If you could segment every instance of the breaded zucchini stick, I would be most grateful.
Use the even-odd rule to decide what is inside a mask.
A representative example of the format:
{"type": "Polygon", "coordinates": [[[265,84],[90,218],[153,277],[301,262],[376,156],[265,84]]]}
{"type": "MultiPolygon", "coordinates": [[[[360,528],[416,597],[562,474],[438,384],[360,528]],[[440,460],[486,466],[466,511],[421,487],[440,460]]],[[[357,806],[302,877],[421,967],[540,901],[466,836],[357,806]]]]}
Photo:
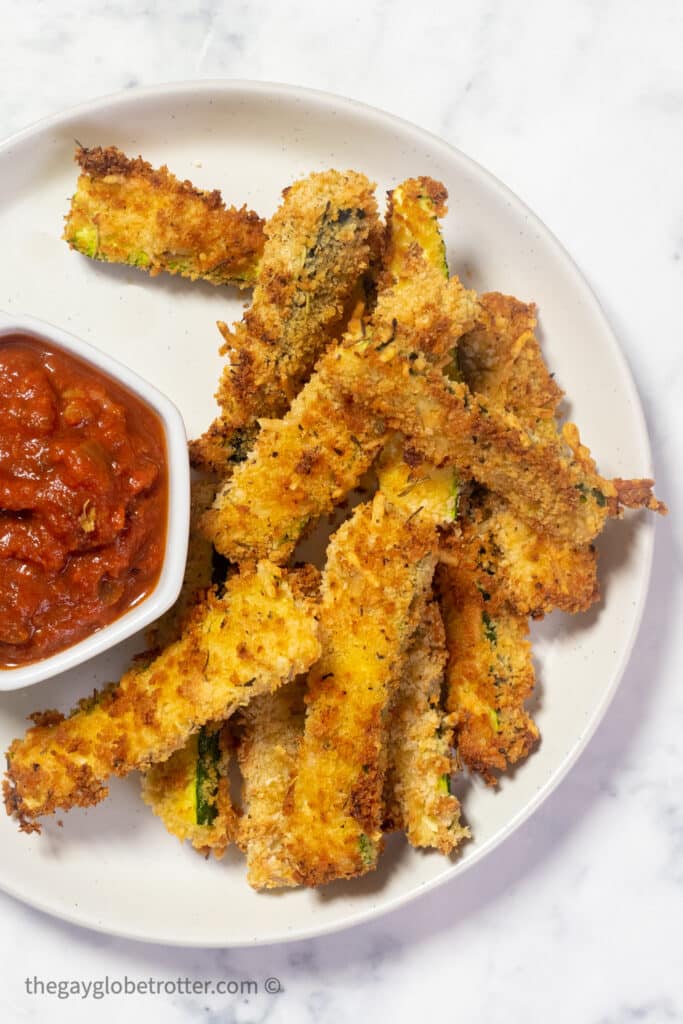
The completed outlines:
{"type": "MultiPolygon", "coordinates": [[[[474,388],[486,391],[484,400],[461,380],[445,381],[434,366],[419,358],[407,359],[399,346],[368,347],[363,364],[339,383],[357,402],[367,401],[374,412],[408,437],[409,443],[436,466],[455,465],[464,477],[471,477],[506,499],[512,510],[534,529],[542,531],[566,545],[582,546],[591,541],[601,530],[608,515],[620,515],[621,505],[666,510],[651,494],[652,481],[610,481],[600,477],[573,423],[559,430],[554,417],[561,392],[549,374],[534,335],[535,310],[509,298],[489,294],[478,314],[480,326],[458,342],[461,374],[469,376],[474,388]]],[[[445,256],[439,245],[436,200],[418,196],[413,186],[400,192],[389,214],[388,264],[404,253],[406,241],[420,234],[433,263],[444,272],[445,256]],[[421,227],[410,228],[417,221],[420,199],[424,210],[421,227]],[[393,239],[390,231],[395,219],[396,227],[393,239]]]]}
{"type": "Polygon", "coordinates": [[[491,588],[490,592],[477,585],[476,573],[462,552],[455,550],[455,565],[439,565],[436,576],[449,656],[446,674],[448,693],[446,709],[453,715],[459,758],[472,770],[481,774],[488,784],[496,785],[496,772],[505,770],[528,755],[538,739],[539,731],[523,704],[532,693],[535,679],[528,636],[528,618],[512,610],[491,588]]]}
{"type": "MultiPolygon", "coordinates": [[[[389,767],[385,788],[386,811],[385,830],[405,830],[411,845],[435,847],[445,853],[451,852],[469,833],[460,823],[460,803],[450,792],[450,776],[458,767],[453,750],[453,721],[443,710],[441,696],[446,656],[444,631],[437,605],[429,604],[412,642],[390,714],[387,741],[389,767]]],[[[418,515],[433,526],[435,541],[442,542],[435,529],[454,523],[460,498],[458,480],[452,467],[437,469],[420,460],[414,460],[400,435],[393,435],[377,460],[376,467],[380,491],[407,517],[418,515]]]]}
{"type": "Polygon", "coordinates": [[[316,372],[282,420],[261,420],[261,429],[248,460],[237,467],[202,520],[202,528],[218,550],[233,562],[248,563],[266,554],[274,562],[285,563],[308,528],[345,498],[369,468],[384,439],[384,420],[373,416],[358,417],[352,409],[349,417],[344,397],[337,391],[335,375],[329,373],[332,356],[324,356],[316,372]]]}
{"type": "MultiPolygon", "coordinates": [[[[585,611],[598,598],[597,557],[593,544],[577,544],[531,528],[512,512],[508,501],[501,495],[485,495],[473,517],[477,524],[471,539],[479,545],[479,564],[489,572],[496,568],[511,604],[518,611],[539,617],[556,608],[569,612],[585,611]]],[[[562,393],[545,364],[534,330],[536,323],[535,307],[498,293],[490,293],[481,297],[478,327],[460,340],[459,357],[463,378],[477,394],[513,415],[536,435],[554,442],[561,440],[561,431],[556,419],[557,409],[562,393]]],[[[649,492],[651,481],[633,481],[634,490],[640,494],[640,502],[658,511],[665,511],[649,492]]],[[[639,505],[626,492],[623,481],[611,481],[615,493],[614,505],[639,505]]],[[[588,502],[587,487],[579,485],[579,502],[588,502]]]]}
{"type": "MultiPolygon", "coordinates": [[[[460,803],[450,792],[450,777],[458,768],[453,749],[453,720],[443,711],[441,695],[446,657],[444,630],[437,605],[429,604],[413,638],[391,709],[387,737],[388,772],[385,787],[385,831],[404,830],[411,845],[437,848],[448,854],[470,833],[460,823],[460,803]]],[[[435,543],[442,542],[436,529],[454,523],[459,503],[458,479],[452,467],[437,469],[420,460],[414,461],[399,435],[392,435],[375,464],[381,492],[408,519],[416,515],[433,527],[435,543]]]]}
{"type": "Polygon", "coordinates": [[[375,462],[375,468],[380,490],[391,503],[409,516],[419,512],[433,523],[434,527],[444,527],[456,522],[460,501],[460,487],[457,471],[451,466],[435,468],[407,446],[401,433],[392,433],[375,462]]]}
{"type": "Polygon", "coordinates": [[[352,374],[347,363],[339,386],[346,396],[384,419],[388,427],[403,432],[409,445],[435,466],[453,465],[464,475],[505,496],[512,510],[535,529],[563,541],[577,545],[590,542],[600,531],[609,516],[619,516],[623,505],[665,511],[665,507],[651,494],[652,481],[633,481],[607,480],[598,474],[588,449],[581,444],[575,425],[566,424],[558,441],[532,435],[515,416],[484,405],[484,400],[472,394],[464,383],[450,380],[423,359],[409,360],[391,345],[382,351],[375,345],[356,355],[356,373],[352,374]]]}
{"type": "Polygon", "coordinates": [[[318,357],[332,340],[340,334],[358,296],[358,290],[379,242],[379,224],[373,186],[364,175],[352,171],[315,173],[285,189],[281,206],[266,225],[267,240],[259,267],[252,305],[232,331],[219,322],[225,341],[221,352],[229,356],[216,395],[221,412],[207,432],[191,445],[191,458],[198,467],[226,473],[232,461],[243,459],[256,433],[258,418],[282,416],[311,373],[318,357]]]}
{"type": "Polygon", "coordinates": [[[305,680],[298,680],[252,702],[238,715],[242,728],[238,756],[243,781],[242,798],[244,813],[241,819],[237,840],[246,853],[248,883],[257,889],[278,887],[292,884],[285,843],[288,817],[299,749],[304,729],[304,704],[305,680]]]}
{"type": "Polygon", "coordinates": [[[433,602],[427,605],[423,620],[418,626],[407,655],[397,692],[393,699],[389,716],[387,741],[388,765],[385,786],[385,831],[404,830],[412,846],[437,848],[444,854],[451,853],[470,832],[459,823],[460,807],[458,799],[450,793],[450,780],[454,767],[452,754],[453,738],[453,721],[441,708],[441,691],[446,661],[445,634],[438,605],[433,602]]]}
{"type": "Polygon", "coordinates": [[[232,284],[244,289],[254,283],[265,240],[263,219],[243,206],[226,208],[218,191],[207,192],[197,189],[188,181],[180,181],[164,166],[157,170],[140,157],[131,160],[115,147],[85,149],[79,145],[74,156],[81,172],[66,221],[63,237],[73,249],[93,259],[136,266],[155,275],[163,271],[216,284],[232,284]]]}
{"type": "MultiPolygon", "coordinates": [[[[441,684],[446,656],[445,632],[437,609],[432,609],[432,620],[416,635],[392,717],[388,748],[390,763],[396,766],[388,775],[387,792],[395,791],[393,803],[388,797],[388,826],[406,826],[409,839],[417,845],[435,845],[448,853],[466,833],[459,824],[459,802],[449,795],[450,767],[449,756],[455,722],[463,761],[473,765],[470,720],[464,721],[474,693],[486,715],[487,728],[499,718],[487,690],[488,674],[477,674],[483,666],[475,664],[465,693],[458,674],[461,664],[468,665],[461,653],[466,634],[459,631],[468,618],[458,619],[451,608],[461,597],[458,591],[443,598],[449,614],[448,625],[449,678],[448,708],[452,715],[444,717],[440,709],[441,684]]],[[[409,515],[419,510],[438,527],[454,522],[459,512],[460,482],[454,466],[436,468],[425,461],[396,434],[377,460],[377,471],[380,488],[409,515]]],[[[401,191],[393,203],[388,220],[389,234],[396,234],[394,245],[414,244],[418,232],[434,265],[448,275],[436,218],[425,219],[430,206],[413,191],[401,191]]],[[[468,563],[462,565],[462,541],[450,543],[456,563],[454,578],[468,580],[468,563]]],[[[519,695],[522,715],[526,689],[517,694],[516,679],[511,681],[508,703],[512,706],[519,695]]],[[[506,733],[498,739],[503,754],[510,740],[506,733]]],[[[510,756],[521,755],[516,739],[510,756]]],[[[484,633],[482,648],[488,654],[489,642],[484,633]]],[[[479,599],[482,590],[473,589],[473,601],[479,599]]],[[[460,377],[460,360],[452,366],[460,377]]],[[[469,536],[469,522],[464,528],[469,536]]]]}
{"type": "MultiPolygon", "coordinates": [[[[445,245],[438,222],[446,213],[447,190],[431,178],[422,177],[405,181],[389,194],[386,228],[385,257],[385,279],[390,285],[399,284],[415,253],[419,252],[434,279],[448,280],[449,275],[445,245]]],[[[451,466],[436,468],[408,446],[400,434],[391,434],[381,453],[376,466],[380,488],[391,502],[411,515],[419,509],[424,515],[431,517],[435,526],[448,525],[455,520],[458,510],[459,487],[457,471],[451,466]]],[[[431,360],[447,368],[452,364],[454,347],[459,342],[460,332],[443,332],[451,346],[431,346],[431,360]]],[[[477,301],[473,307],[478,321],[480,314],[477,301]]],[[[425,353],[425,346],[419,345],[417,350],[425,353]]]]}
{"type": "Polygon", "coordinates": [[[315,371],[282,420],[262,420],[260,434],[246,462],[235,470],[203,521],[205,531],[221,554],[237,562],[247,562],[266,555],[277,563],[286,561],[302,534],[316,519],[330,512],[356,485],[387,437],[384,415],[373,416],[367,401],[362,408],[354,401],[354,386],[363,371],[366,353],[374,352],[381,366],[385,351],[404,353],[410,367],[423,351],[436,363],[447,361],[458,336],[472,327],[476,313],[476,296],[462,287],[457,278],[446,280],[440,268],[433,267],[417,244],[392,250],[392,274],[384,276],[375,308],[367,324],[359,316],[352,319],[342,343],[324,353],[315,371]]]}
{"type": "MultiPolygon", "coordinates": [[[[362,874],[375,867],[380,850],[384,812],[383,793],[386,771],[386,717],[392,694],[403,669],[406,650],[424,610],[435,564],[436,545],[433,527],[418,515],[409,522],[378,493],[372,503],[360,506],[331,539],[322,587],[321,620],[322,656],[309,675],[306,720],[292,795],[287,835],[292,882],[314,885],[362,874]]],[[[280,884],[287,873],[286,867],[276,875],[280,884]]]]}
{"type": "MultiPolygon", "coordinates": [[[[122,775],[167,759],[209,720],[226,717],[258,695],[271,691],[308,668],[319,655],[318,628],[311,603],[293,594],[287,573],[263,562],[254,571],[230,578],[221,599],[209,594],[180,638],[149,663],[141,662],[125,673],[120,682],[81,702],[67,719],[55,711],[34,716],[35,725],[23,739],[14,740],[8,752],[8,769],[4,789],[6,810],[18,818],[24,830],[36,830],[35,819],[61,808],[98,803],[107,795],[106,780],[111,774],[122,775]]],[[[295,582],[296,572],[288,575],[295,582]]]]}
{"type": "Polygon", "coordinates": [[[405,273],[405,263],[407,255],[413,248],[418,248],[428,263],[445,278],[449,276],[446,248],[439,226],[439,219],[446,215],[448,194],[443,184],[431,178],[423,176],[418,178],[407,179],[388,194],[385,267],[391,282],[400,281],[405,273]]]}
{"type": "MultiPolygon", "coordinates": [[[[255,795],[250,789],[250,779],[264,758],[269,757],[268,745],[273,738],[273,722],[282,718],[285,708],[290,708],[296,686],[283,687],[283,700],[278,699],[280,690],[252,701],[243,713],[227,722],[209,721],[166,761],[153,765],[142,777],[142,797],[162,820],[169,832],[183,841],[189,839],[194,848],[204,855],[212,853],[220,859],[231,841],[236,840],[244,847],[251,841],[254,846],[247,860],[257,862],[263,855],[264,832],[263,823],[264,808],[275,807],[278,778],[270,776],[268,793],[255,795]],[[236,753],[245,778],[246,796],[251,809],[249,821],[243,824],[239,812],[231,802],[229,772],[236,753]],[[251,756],[245,758],[244,749],[250,743],[259,759],[256,763],[251,756]]],[[[288,578],[295,595],[317,599],[320,574],[310,564],[288,578]]],[[[280,732],[285,733],[285,722],[280,720],[280,732]]]]}
{"type": "Polygon", "coordinates": [[[473,392],[484,395],[499,407],[513,414],[539,436],[555,438],[560,434],[555,415],[563,393],[548,370],[534,331],[536,324],[536,307],[500,293],[488,293],[481,296],[477,327],[461,339],[459,350],[459,364],[463,379],[473,392]]]}
{"type": "MultiPolygon", "coordinates": [[[[142,797],[171,833],[182,841],[188,839],[195,848],[205,855],[212,851],[220,859],[235,833],[238,815],[231,802],[228,776],[233,746],[230,729],[219,722],[211,721],[206,724],[166,761],[152,765],[142,776],[142,797]]],[[[191,491],[190,531],[187,562],[182,588],[176,603],[151,629],[148,638],[151,650],[161,650],[179,639],[196,605],[211,587],[213,571],[213,547],[198,530],[198,520],[215,496],[217,484],[212,480],[203,479],[193,481],[191,491]]]]}
{"type": "MultiPolygon", "coordinates": [[[[487,572],[500,571],[500,582],[507,590],[508,599],[516,610],[537,618],[557,608],[567,612],[585,611],[599,596],[597,577],[597,552],[592,544],[574,545],[535,531],[513,514],[504,498],[485,495],[473,515],[478,525],[472,541],[479,544],[479,563],[487,572]]],[[[463,378],[474,391],[512,413],[538,435],[552,439],[560,436],[556,416],[562,392],[547,369],[534,330],[536,323],[536,308],[499,293],[482,295],[478,326],[461,340],[459,360],[463,378]]]]}
{"type": "Polygon", "coordinates": [[[230,726],[212,722],[203,727],[166,761],[155,765],[142,777],[142,798],[163,822],[168,831],[182,841],[189,840],[193,847],[206,856],[211,853],[220,859],[237,832],[239,817],[230,797],[229,769],[234,753],[230,726]]]}
{"type": "Polygon", "coordinates": [[[515,611],[538,619],[557,609],[570,613],[586,611],[599,597],[596,552],[592,544],[577,545],[561,541],[532,529],[511,511],[510,507],[498,496],[485,494],[470,505],[466,540],[471,550],[471,560],[479,571],[478,577],[480,585],[487,589],[487,578],[495,574],[498,587],[515,611]]]}

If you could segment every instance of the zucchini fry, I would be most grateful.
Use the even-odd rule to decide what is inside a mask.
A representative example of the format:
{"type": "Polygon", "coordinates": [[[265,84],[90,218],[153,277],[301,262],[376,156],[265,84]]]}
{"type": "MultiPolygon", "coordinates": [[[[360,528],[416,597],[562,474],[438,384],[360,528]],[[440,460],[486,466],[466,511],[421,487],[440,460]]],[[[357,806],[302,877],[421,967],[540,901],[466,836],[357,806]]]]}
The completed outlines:
{"type": "Polygon", "coordinates": [[[140,157],[131,160],[114,146],[88,149],[78,146],[75,156],[81,172],[66,221],[63,237],[72,248],[93,259],[136,266],[155,276],[163,271],[192,279],[202,279],[216,285],[229,284],[244,288],[254,283],[265,240],[263,219],[244,206],[239,209],[226,208],[218,191],[206,192],[197,189],[188,181],[180,181],[164,167],[155,169],[140,157]]]}
{"type": "Polygon", "coordinates": [[[236,468],[203,520],[204,531],[221,553],[236,562],[249,562],[266,555],[275,562],[285,562],[309,525],[332,510],[355,487],[388,436],[384,415],[374,416],[368,401],[361,408],[354,397],[355,385],[364,372],[366,354],[375,353],[381,370],[385,352],[403,352],[410,367],[423,351],[435,364],[447,361],[458,337],[474,325],[477,296],[463,288],[457,278],[446,280],[440,268],[434,268],[417,245],[409,245],[399,253],[392,248],[392,274],[384,276],[374,311],[366,324],[359,315],[352,318],[342,343],[328,350],[319,361],[315,371],[282,420],[261,420],[261,431],[246,462],[236,468]]]}
{"type": "Polygon", "coordinates": [[[539,737],[538,729],[523,704],[533,691],[535,679],[528,636],[528,618],[511,609],[492,587],[490,592],[477,585],[476,572],[461,551],[456,550],[453,565],[440,564],[436,576],[449,656],[446,674],[448,693],[446,708],[453,716],[459,757],[468,768],[481,774],[489,785],[496,785],[497,773],[527,757],[539,737]]]}
{"type": "Polygon", "coordinates": [[[430,265],[446,279],[449,274],[445,244],[438,223],[446,213],[448,194],[442,183],[425,176],[417,178],[408,179],[388,194],[385,267],[391,281],[400,281],[405,275],[405,265],[410,251],[417,247],[430,265]]]}
{"type": "MultiPolygon", "coordinates": [[[[501,696],[494,699],[487,689],[493,626],[486,630],[479,603],[485,603],[469,572],[459,561],[458,541],[452,541],[457,569],[438,568],[447,627],[446,633],[438,609],[432,606],[411,648],[392,714],[388,745],[390,766],[387,779],[387,828],[404,828],[412,845],[435,846],[448,853],[468,834],[459,823],[459,803],[448,791],[451,771],[450,750],[456,725],[461,760],[471,767],[490,773],[492,742],[482,748],[474,742],[481,731],[481,712],[486,740],[495,720],[495,738],[499,745],[494,767],[505,767],[505,753],[515,760],[527,753],[515,734],[511,743],[509,733],[523,719],[527,734],[534,734],[535,726],[524,718],[523,702],[533,684],[533,674],[520,685],[517,677],[511,678],[504,713],[501,696]],[[448,649],[448,716],[440,710],[441,686],[448,649]],[[474,699],[479,716],[471,717],[474,699]],[[446,583],[456,588],[445,593],[446,583]],[[466,652],[484,656],[467,658],[466,652]]],[[[380,488],[407,514],[419,513],[431,520],[435,527],[453,523],[458,515],[460,491],[458,469],[450,464],[436,469],[398,435],[393,436],[376,463],[380,488]]],[[[412,182],[393,199],[388,219],[390,266],[392,256],[421,239],[429,259],[447,277],[448,271],[436,217],[430,217],[430,198],[412,182]]],[[[530,649],[523,648],[522,663],[525,655],[531,670],[530,649]]]]}
{"type": "Polygon", "coordinates": [[[267,238],[259,268],[252,306],[231,332],[223,322],[218,324],[225,341],[221,351],[229,356],[216,395],[221,413],[204,435],[191,444],[191,458],[196,466],[226,474],[231,463],[243,459],[258,429],[258,418],[282,416],[311,373],[317,359],[332,339],[340,333],[359,294],[359,287],[379,244],[379,225],[372,185],[362,173],[329,171],[312,174],[285,190],[281,206],[265,227],[267,238]]]}
{"type": "MultiPolygon", "coordinates": [[[[508,501],[501,495],[484,495],[473,518],[476,524],[472,540],[479,545],[479,562],[488,573],[495,569],[500,575],[500,585],[506,588],[508,600],[517,611],[539,617],[557,608],[572,613],[587,610],[599,597],[596,550],[590,543],[574,543],[571,538],[552,537],[548,531],[532,529],[514,514],[508,501]]],[[[535,307],[498,293],[491,293],[481,297],[478,327],[461,339],[459,350],[463,377],[476,393],[512,414],[536,435],[553,443],[563,438],[555,418],[562,393],[546,366],[534,330],[536,323],[535,307]]],[[[663,513],[666,508],[651,495],[651,481],[614,481],[609,482],[613,493],[609,508],[610,514],[619,514],[620,506],[647,507],[663,513]]],[[[597,492],[590,483],[577,483],[580,503],[609,491],[599,483],[597,492]]],[[[571,443],[577,429],[570,424],[567,428],[571,443]]]]}
{"type": "Polygon", "coordinates": [[[246,853],[248,883],[257,889],[278,887],[291,884],[291,871],[285,846],[288,816],[299,748],[303,736],[305,680],[299,680],[280,688],[273,694],[258,698],[238,714],[243,728],[237,753],[243,781],[242,794],[244,813],[241,819],[237,840],[246,853]]]}
{"type": "Polygon", "coordinates": [[[296,586],[296,573],[288,574],[267,563],[261,563],[255,571],[230,578],[221,599],[210,593],[178,640],[150,662],[142,661],[124,674],[120,682],[85,700],[67,718],[53,711],[33,716],[35,726],[10,746],[4,791],[6,810],[17,817],[23,830],[38,830],[35,819],[61,809],[97,803],[107,795],[106,780],[111,774],[123,775],[165,760],[208,721],[229,717],[236,709],[306,670],[320,654],[312,603],[293,594],[289,580],[296,586]]]}
{"type": "Polygon", "coordinates": [[[465,478],[470,477],[508,499],[511,509],[533,528],[558,539],[576,545],[590,542],[602,529],[608,516],[620,516],[622,506],[643,507],[662,512],[666,509],[651,493],[652,481],[607,480],[598,474],[588,449],[581,444],[576,426],[567,423],[557,441],[532,435],[514,415],[487,406],[461,382],[451,381],[420,357],[411,361],[391,345],[380,351],[375,344],[356,357],[356,373],[345,372],[338,384],[349,400],[383,418],[389,428],[403,432],[410,447],[436,466],[454,465],[465,478]]]}
{"type": "Polygon", "coordinates": [[[192,846],[205,856],[212,852],[219,860],[237,833],[239,817],[230,798],[229,769],[233,754],[233,742],[229,726],[214,722],[205,725],[167,760],[153,766],[142,778],[142,798],[162,821],[169,832],[181,841],[189,840],[192,846]]]}
{"type": "MultiPolygon", "coordinates": [[[[457,765],[453,756],[453,728],[440,703],[446,657],[444,628],[437,604],[430,603],[412,641],[390,714],[387,741],[388,770],[385,786],[385,830],[404,830],[411,845],[436,848],[448,854],[470,833],[460,825],[460,803],[450,792],[450,778],[457,765]]],[[[410,449],[399,434],[393,434],[377,459],[376,468],[380,490],[407,518],[418,514],[435,528],[453,525],[459,509],[459,479],[453,467],[435,468],[410,449]]],[[[387,218],[387,269],[392,278],[399,274],[405,255],[418,247],[435,271],[448,279],[447,255],[437,219],[445,212],[446,191],[431,179],[410,179],[391,193],[387,218]]]]}
{"type": "MultiPolygon", "coordinates": [[[[422,177],[407,180],[390,193],[386,224],[385,261],[385,278],[390,284],[399,286],[416,253],[420,253],[433,275],[447,281],[449,276],[446,249],[438,221],[446,214],[447,190],[431,178],[422,177]]],[[[380,489],[394,505],[412,515],[419,509],[423,515],[430,517],[436,526],[446,526],[455,521],[458,512],[459,488],[457,471],[451,466],[437,468],[424,460],[419,453],[407,446],[401,434],[391,434],[376,463],[380,489]]],[[[441,345],[437,347],[431,345],[432,354],[439,356],[436,361],[448,366],[452,363],[454,349],[441,345]]],[[[460,332],[455,330],[448,336],[452,346],[459,342],[460,332]]],[[[473,307],[479,321],[480,315],[477,302],[473,307]]],[[[424,346],[417,346],[423,352],[424,346]]]]}
{"type": "Polygon", "coordinates": [[[419,513],[433,523],[434,527],[444,527],[454,524],[457,518],[460,504],[460,486],[458,472],[450,465],[436,468],[407,446],[401,433],[392,433],[375,462],[379,488],[391,504],[404,511],[407,516],[419,513]]]}
{"type": "Polygon", "coordinates": [[[539,436],[555,438],[560,434],[555,415],[563,393],[548,370],[534,331],[536,324],[536,307],[499,293],[488,293],[481,296],[478,323],[474,330],[463,337],[459,347],[459,364],[463,379],[473,392],[483,395],[497,406],[513,414],[539,436]]]}
{"type": "Polygon", "coordinates": [[[487,590],[489,578],[495,574],[498,587],[515,611],[537,619],[556,609],[569,613],[585,612],[599,597],[596,550],[593,544],[576,545],[561,541],[532,529],[515,515],[499,496],[480,495],[470,504],[468,529],[463,540],[471,549],[470,559],[479,569],[479,584],[487,590]]]}
{"type": "MultiPolygon", "coordinates": [[[[218,858],[222,857],[236,830],[238,815],[231,802],[228,776],[233,746],[230,729],[219,722],[212,721],[206,724],[166,761],[152,765],[142,776],[142,797],[171,833],[182,841],[189,839],[193,847],[206,856],[211,851],[218,858]]],[[[213,572],[213,548],[198,529],[199,518],[214,499],[217,485],[213,479],[193,480],[191,491],[190,532],[187,563],[182,588],[176,603],[150,630],[148,640],[151,650],[161,650],[179,639],[196,605],[211,587],[213,572]]]]}
{"type": "MultiPolygon", "coordinates": [[[[289,860],[292,883],[314,885],[362,874],[374,868],[382,845],[383,793],[386,770],[386,717],[393,690],[402,672],[406,650],[425,606],[435,564],[436,544],[433,527],[416,516],[409,523],[378,494],[371,504],[361,505],[331,539],[322,587],[321,622],[322,657],[309,674],[306,720],[292,795],[288,829],[289,860]]],[[[287,863],[276,875],[280,883],[287,874],[287,863]]]]}
{"type": "MultiPolygon", "coordinates": [[[[475,514],[477,525],[472,538],[479,546],[479,564],[488,572],[500,572],[500,585],[506,588],[509,601],[516,610],[538,618],[555,609],[571,612],[585,611],[600,597],[597,576],[597,552],[592,544],[574,545],[535,531],[513,514],[504,498],[484,495],[475,514]]],[[[551,439],[560,436],[556,416],[562,392],[547,369],[534,330],[536,323],[535,307],[498,293],[489,293],[481,297],[479,325],[460,341],[460,366],[463,377],[472,390],[514,415],[538,435],[551,439]]]]}
{"type": "Polygon", "coordinates": [[[450,778],[454,769],[452,718],[441,709],[441,692],[446,661],[445,634],[438,605],[430,602],[417,629],[407,656],[397,693],[392,702],[387,735],[388,765],[385,786],[385,831],[403,830],[412,846],[437,848],[444,854],[451,853],[470,832],[460,824],[460,803],[450,792],[450,778]]]}

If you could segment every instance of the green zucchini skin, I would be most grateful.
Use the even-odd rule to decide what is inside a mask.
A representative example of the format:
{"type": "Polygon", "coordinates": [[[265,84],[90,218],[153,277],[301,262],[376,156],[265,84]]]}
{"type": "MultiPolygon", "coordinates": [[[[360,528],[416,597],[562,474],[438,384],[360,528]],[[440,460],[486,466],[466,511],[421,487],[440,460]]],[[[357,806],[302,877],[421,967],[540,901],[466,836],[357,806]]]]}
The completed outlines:
{"type": "Polygon", "coordinates": [[[213,824],[218,814],[217,800],[219,767],[221,758],[220,741],[220,727],[212,724],[202,727],[198,735],[195,788],[196,798],[196,824],[206,826],[213,824]]]}

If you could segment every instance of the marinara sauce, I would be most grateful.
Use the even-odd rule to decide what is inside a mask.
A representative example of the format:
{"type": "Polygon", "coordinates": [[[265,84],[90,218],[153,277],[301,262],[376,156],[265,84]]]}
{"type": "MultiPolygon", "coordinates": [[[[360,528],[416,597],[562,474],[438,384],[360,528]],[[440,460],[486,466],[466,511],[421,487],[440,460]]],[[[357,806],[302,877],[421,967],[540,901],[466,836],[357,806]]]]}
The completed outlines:
{"type": "Polygon", "coordinates": [[[164,555],[168,496],[166,450],[163,428],[155,412],[123,386],[62,349],[27,335],[12,335],[0,337],[0,668],[10,668],[36,661],[72,645],[115,619],[151,592],[157,582],[164,555]]]}

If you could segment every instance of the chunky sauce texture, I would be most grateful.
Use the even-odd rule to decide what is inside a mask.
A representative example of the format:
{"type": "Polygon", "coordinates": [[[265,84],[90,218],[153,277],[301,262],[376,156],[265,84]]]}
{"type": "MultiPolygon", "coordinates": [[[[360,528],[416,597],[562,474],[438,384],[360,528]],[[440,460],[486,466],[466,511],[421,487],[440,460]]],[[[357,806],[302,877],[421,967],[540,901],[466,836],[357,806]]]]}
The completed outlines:
{"type": "Polygon", "coordinates": [[[36,661],[72,645],[115,619],[149,594],[157,582],[164,555],[168,497],[166,451],[163,428],[156,414],[123,386],[63,350],[27,335],[0,337],[0,667],[9,668],[36,661]]]}

